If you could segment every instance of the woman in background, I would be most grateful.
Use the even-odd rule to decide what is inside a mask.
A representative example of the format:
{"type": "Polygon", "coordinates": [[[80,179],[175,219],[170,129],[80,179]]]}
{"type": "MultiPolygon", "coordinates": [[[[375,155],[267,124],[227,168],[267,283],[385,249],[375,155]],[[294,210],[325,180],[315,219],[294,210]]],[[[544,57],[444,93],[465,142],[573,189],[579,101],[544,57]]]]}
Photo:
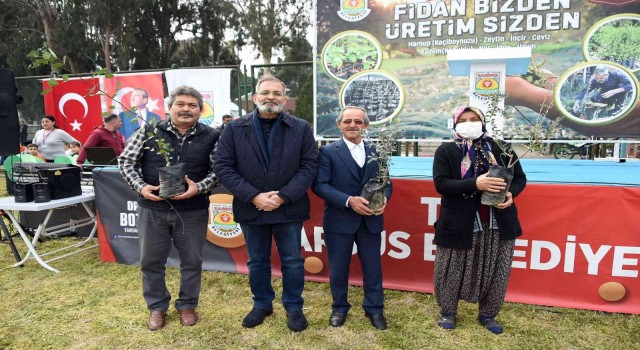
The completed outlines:
{"type": "Polygon", "coordinates": [[[495,177],[488,177],[488,171],[492,164],[506,165],[508,159],[502,147],[487,135],[485,119],[481,111],[473,107],[464,106],[457,109],[453,117],[456,139],[452,142],[442,144],[435,152],[433,173],[436,190],[442,196],[440,214],[436,223],[435,242],[437,246],[434,270],[434,283],[435,295],[442,314],[437,324],[444,329],[455,329],[457,306],[460,299],[479,304],[478,321],[492,333],[501,334],[504,328],[495,320],[503,304],[508,282],[516,237],[520,236],[522,232],[513,200],[526,186],[526,177],[518,161],[513,168],[514,177],[506,195],[506,201],[492,207],[481,204],[482,191],[497,192],[506,188],[505,180],[495,177]]]}
{"type": "Polygon", "coordinates": [[[79,142],[67,133],[56,126],[55,117],[48,115],[42,116],[41,123],[42,129],[37,131],[35,135],[32,143],[37,145],[40,155],[45,158],[47,162],[53,162],[56,156],[65,156],[65,147],[66,143],[79,142]]]}

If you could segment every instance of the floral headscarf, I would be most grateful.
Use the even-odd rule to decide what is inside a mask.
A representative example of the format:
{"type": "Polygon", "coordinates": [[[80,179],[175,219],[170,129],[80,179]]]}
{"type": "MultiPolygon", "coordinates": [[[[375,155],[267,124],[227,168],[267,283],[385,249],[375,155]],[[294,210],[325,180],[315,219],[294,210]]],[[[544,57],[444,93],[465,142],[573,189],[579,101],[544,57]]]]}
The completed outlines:
{"type": "Polygon", "coordinates": [[[457,132],[455,141],[459,146],[462,152],[461,173],[461,179],[473,178],[479,175],[486,173],[491,165],[497,163],[492,153],[489,141],[492,139],[486,129],[486,123],[484,114],[478,109],[469,105],[458,107],[454,113],[453,120],[454,130],[460,115],[466,111],[471,111],[478,115],[482,121],[484,134],[480,137],[471,141],[461,137],[457,132]]]}

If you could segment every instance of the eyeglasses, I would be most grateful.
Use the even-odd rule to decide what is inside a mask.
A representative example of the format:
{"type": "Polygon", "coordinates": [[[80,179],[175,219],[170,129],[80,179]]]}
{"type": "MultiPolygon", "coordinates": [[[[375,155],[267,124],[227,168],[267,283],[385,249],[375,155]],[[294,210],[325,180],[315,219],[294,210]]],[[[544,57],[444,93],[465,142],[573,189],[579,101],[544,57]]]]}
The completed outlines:
{"type": "Polygon", "coordinates": [[[183,107],[187,106],[191,109],[195,109],[200,107],[198,103],[188,103],[180,102],[176,102],[172,105],[180,109],[185,108],[183,107]]]}
{"type": "Polygon", "coordinates": [[[357,120],[348,119],[344,119],[340,122],[345,125],[350,125],[351,123],[355,123],[357,125],[364,125],[364,121],[363,120],[355,119],[357,120]]]}
{"type": "Polygon", "coordinates": [[[277,91],[262,90],[258,92],[258,95],[264,96],[268,96],[271,94],[275,97],[283,97],[284,95],[282,92],[278,91],[277,91]]]}

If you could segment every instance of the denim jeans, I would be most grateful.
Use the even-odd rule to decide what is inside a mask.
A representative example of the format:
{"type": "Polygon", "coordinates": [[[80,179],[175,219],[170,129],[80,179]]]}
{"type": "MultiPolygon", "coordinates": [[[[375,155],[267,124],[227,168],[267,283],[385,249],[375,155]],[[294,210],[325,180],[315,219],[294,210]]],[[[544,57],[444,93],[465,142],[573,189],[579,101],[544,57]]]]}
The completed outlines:
{"type": "Polygon", "coordinates": [[[301,244],[301,238],[302,222],[290,223],[254,225],[240,224],[244,235],[249,258],[248,265],[250,286],[254,301],[254,308],[270,309],[275,296],[271,281],[271,262],[272,236],[275,240],[280,258],[283,284],[282,302],[286,311],[302,310],[303,304],[302,292],[304,287],[304,260],[300,252],[301,244]]]}

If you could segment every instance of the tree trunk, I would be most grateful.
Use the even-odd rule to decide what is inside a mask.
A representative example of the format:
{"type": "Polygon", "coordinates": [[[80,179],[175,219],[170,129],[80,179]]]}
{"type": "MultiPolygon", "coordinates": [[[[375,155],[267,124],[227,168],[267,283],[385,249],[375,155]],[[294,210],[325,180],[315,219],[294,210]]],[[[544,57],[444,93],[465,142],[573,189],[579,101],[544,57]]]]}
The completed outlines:
{"type": "MultiPolygon", "coordinates": [[[[106,71],[107,75],[112,73],[110,61],[110,38],[112,34],[112,30],[111,26],[109,22],[108,21],[105,25],[104,32],[104,36],[103,51],[105,59],[105,63],[106,71]]],[[[95,70],[98,67],[94,67],[95,70]]]]}

